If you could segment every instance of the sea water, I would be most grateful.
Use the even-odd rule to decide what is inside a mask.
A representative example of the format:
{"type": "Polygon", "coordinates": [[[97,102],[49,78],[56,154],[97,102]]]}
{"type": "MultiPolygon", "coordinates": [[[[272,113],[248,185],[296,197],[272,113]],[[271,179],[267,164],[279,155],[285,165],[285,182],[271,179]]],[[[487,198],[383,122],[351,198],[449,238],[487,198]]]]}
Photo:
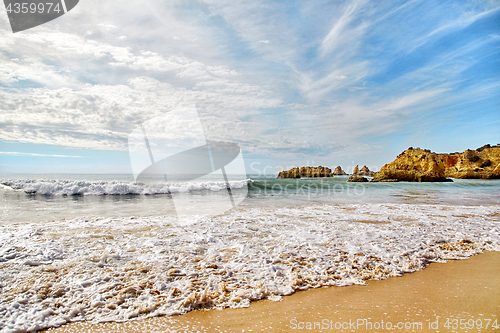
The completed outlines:
{"type": "Polygon", "coordinates": [[[366,279],[382,279],[422,269],[429,263],[468,257],[486,250],[500,250],[500,180],[456,180],[451,183],[348,183],[346,176],[306,179],[277,179],[250,175],[230,176],[228,182],[232,195],[244,194],[247,198],[232,209],[215,216],[196,210],[189,216],[178,217],[171,196],[179,194],[193,202],[214,202],[228,195],[227,183],[215,178],[137,183],[129,175],[4,175],[0,182],[0,332],[19,332],[58,326],[71,321],[121,321],[150,316],[180,314],[198,308],[245,307],[252,301],[265,298],[277,300],[296,291],[325,286],[339,286],[364,283],[366,279]]]}

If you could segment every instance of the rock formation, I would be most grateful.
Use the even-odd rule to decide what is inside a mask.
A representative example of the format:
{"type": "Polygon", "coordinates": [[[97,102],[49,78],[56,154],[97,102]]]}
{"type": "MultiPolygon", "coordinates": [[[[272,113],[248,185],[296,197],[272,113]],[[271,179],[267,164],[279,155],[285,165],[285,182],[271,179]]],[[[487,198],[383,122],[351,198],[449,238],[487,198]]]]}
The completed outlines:
{"type": "Polygon", "coordinates": [[[383,166],[379,172],[375,173],[374,177],[371,181],[405,181],[428,182],[435,182],[452,181],[446,177],[470,179],[491,179],[500,178],[500,146],[494,146],[486,145],[475,150],[467,150],[463,153],[441,154],[434,153],[429,150],[425,150],[411,147],[402,153],[392,162],[383,166]]]}
{"type": "Polygon", "coordinates": [[[348,180],[348,182],[368,182],[368,179],[364,177],[356,175],[351,175],[348,180]]]}
{"type": "Polygon", "coordinates": [[[463,153],[439,154],[445,166],[445,176],[460,179],[500,179],[500,145],[492,146],[486,145],[474,150],[467,150],[463,153]]]}
{"type": "Polygon", "coordinates": [[[330,168],[320,166],[316,167],[307,167],[293,168],[289,170],[280,172],[277,178],[292,178],[313,177],[331,177],[335,175],[348,175],[342,170],[341,166],[337,166],[333,172],[330,168]]]}
{"type": "Polygon", "coordinates": [[[359,170],[358,165],[354,168],[353,175],[364,176],[368,176],[372,177],[374,173],[372,170],[371,172],[365,164],[361,170],[359,170]]]}
{"type": "Polygon", "coordinates": [[[281,171],[278,176],[277,178],[301,178],[299,168],[293,168],[287,171],[281,171]]]}
{"type": "Polygon", "coordinates": [[[409,148],[409,149],[400,154],[394,161],[389,164],[384,165],[379,172],[376,173],[371,181],[402,181],[425,182],[440,182],[447,181],[447,179],[444,175],[444,163],[439,159],[438,155],[427,150],[409,148]]]}
{"type": "Polygon", "coordinates": [[[333,174],[334,175],[347,175],[347,173],[346,173],[342,170],[341,166],[337,166],[334,171],[333,174]]]}
{"type": "Polygon", "coordinates": [[[317,167],[307,167],[293,168],[287,171],[281,171],[277,178],[291,178],[314,177],[331,177],[332,173],[331,169],[326,167],[319,166],[317,167]]]}

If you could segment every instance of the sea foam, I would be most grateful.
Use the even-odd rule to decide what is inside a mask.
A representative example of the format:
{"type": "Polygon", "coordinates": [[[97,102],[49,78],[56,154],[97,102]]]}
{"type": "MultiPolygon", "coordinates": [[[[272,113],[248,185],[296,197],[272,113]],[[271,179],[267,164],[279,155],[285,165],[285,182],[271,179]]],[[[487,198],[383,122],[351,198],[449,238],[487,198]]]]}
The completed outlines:
{"type": "MultiPolygon", "coordinates": [[[[28,180],[20,179],[10,180],[2,179],[0,183],[3,189],[10,189],[22,191],[32,194],[55,195],[62,195],[66,196],[79,195],[146,195],[176,193],[183,193],[206,190],[213,191],[219,191],[227,188],[226,182],[222,181],[175,182],[168,183],[164,182],[146,183],[130,182],[132,183],[113,181],[86,181],[64,180],[52,180],[38,179],[28,180]]],[[[251,179],[229,180],[229,187],[234,189],[241,188],[253,181],[251,179]]]]}
{"type": "Polygon", "coordinates": [[[500,250],[500,206],[411,205],[407,204],[360,204],[326,205],[313,204],[302,207],[273,209],[265,208],[236,209],[215,217],[195,216],[184,224],[170,217],[84,218],[44,223],[2,225],[0,232],[0,332],[19,332],[57,326],[73,321],[122,321],[140,317],[178,314],[199,308],[245,307],[252,301],[266,298],[277,300],[298,290],[328,286],[363,284],[366,279],[382,279],[422,269],[431,262],[465,258],[487,250],[500,250]]]}

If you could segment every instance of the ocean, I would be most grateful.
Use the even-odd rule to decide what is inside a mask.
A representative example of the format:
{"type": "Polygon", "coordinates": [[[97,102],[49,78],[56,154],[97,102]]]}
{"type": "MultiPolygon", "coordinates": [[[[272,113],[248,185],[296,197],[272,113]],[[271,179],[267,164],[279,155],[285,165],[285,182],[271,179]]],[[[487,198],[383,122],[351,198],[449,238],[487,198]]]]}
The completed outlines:
{"type": "Polygon", "coordinates": [[[1,176],[0,187],[0,332],[24,332],[59,326],[72,321],[124,321],[151,316],[180,314],[201,308],[247,307],[251,301],[265,298],[276,301],[299,290],[329,286],[364,284],[367,279],[383,279],[423,269],[429,263],[464,258],[489,250],[500,251],[500,180],[458,180],[448,183],[347,183],[348,176],[306,179],[278,179],[255,175],[229,175],[227,184],[220,176],[135,183],[131,175],[10,175],[1,176]]]}

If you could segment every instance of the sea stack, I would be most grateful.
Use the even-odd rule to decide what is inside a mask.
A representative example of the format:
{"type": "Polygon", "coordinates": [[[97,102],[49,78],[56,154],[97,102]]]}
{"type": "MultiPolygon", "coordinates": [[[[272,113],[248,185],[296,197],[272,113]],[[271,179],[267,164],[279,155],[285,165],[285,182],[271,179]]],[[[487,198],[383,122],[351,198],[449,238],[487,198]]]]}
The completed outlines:
{"type": "Polygon", "coordinates": [[[348,180],[348,182],[368,182],[368,179],[364,177],[356,175],[351,175],[348,180]]]}
{"type": "Polygon", "coordinates": [[[341,166],[337,166],[334,171],[333,174],[334,175],[347,175],[347,173],[346,173],[342,170],[341,166]]]}
{"type": "Polygon", "coordinates": [[[353,172],[353,175],[363,176],[367,176],[372,177],[374,174],[374,172],[369,170],[367,166],[365,164],[360,171],[358,168],[358,166],[356,166],[353,172]]]}

